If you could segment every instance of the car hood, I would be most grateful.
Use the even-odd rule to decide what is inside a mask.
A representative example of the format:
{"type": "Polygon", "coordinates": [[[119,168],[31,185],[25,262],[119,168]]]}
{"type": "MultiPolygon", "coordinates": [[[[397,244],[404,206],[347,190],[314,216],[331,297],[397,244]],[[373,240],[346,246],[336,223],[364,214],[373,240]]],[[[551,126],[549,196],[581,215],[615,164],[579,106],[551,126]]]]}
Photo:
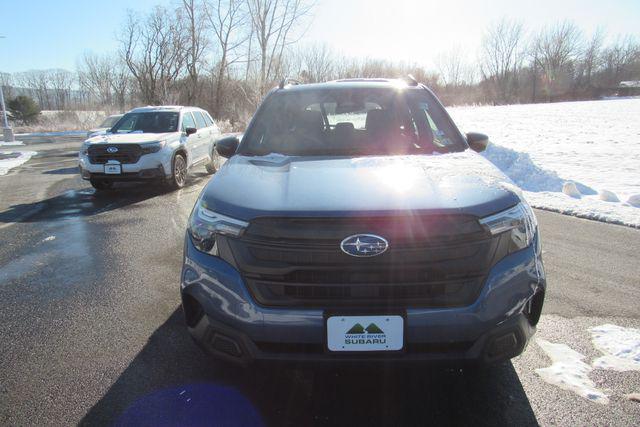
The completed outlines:
{"type": "Polygon", "coordinates": [[[520,192],[516,186],[486,159],[470,150],[464,152],[438,155],[389,156],[352,158],[292,157],[273,155],[255,157],[233,156],[210,181],[202,193],[202,199],[209,208],[236,218],[247,220],[260,216],[321,216],[352,215],[406,211],[422,211],[467,214],[482,217],[513,206],[520,201],[520,192]]]}
{"type": "Polygon", "coordinates": [[[98,143],[137,144],[165,140],[180,134],[176,132],[170,133],[134,133],[112,134],[104,134],[94,135],[85,141],[91,144],[98,143]]]}

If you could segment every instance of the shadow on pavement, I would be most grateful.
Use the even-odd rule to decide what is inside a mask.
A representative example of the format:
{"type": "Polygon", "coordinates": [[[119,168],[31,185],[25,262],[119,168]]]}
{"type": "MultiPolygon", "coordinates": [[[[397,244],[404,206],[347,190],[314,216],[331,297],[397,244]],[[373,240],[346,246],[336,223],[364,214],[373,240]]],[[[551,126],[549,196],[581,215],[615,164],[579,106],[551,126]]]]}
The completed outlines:
{"type": "Polygon", "coordinates": [[[72,167],[62,168],[51,170],[49,170],[42,173],[46,174],[60,175],[73,174],[78,174],[79,172],[78,168],[79,167],[76,166],[72,167]]]}
{"type": "Polygon", "coordinates": [[[535,416],[512,364],[508,363],[475,373],[468,373],[457,370],[440,370],[417,368],[399,370],[384,366],[317,370],[308,367],[299,369],[274,366],[244,370],[219,363],[205,355],[188,337],[179,308],[149,339],[147,344],[102,398],[91,408],[82,421],[81,425],[288,425],[295,426],[318,425],[507,425],[538,425],[535,416]]]}
{"type": "MultiPolygon", "coordinates": [[[[114,189],[98,192],[90,187],[65,191],[61,194],[38,202],[13,205],[4,211],[0,213],[0,223],[52,221],[65,218],[84,217],[136,204],[145,200],[173,192],[160,184],[140,183],[130,182],[132,183],[117,183],[114,189]]],[[[190,175],[184,190],[201,182],[208,175],[198,174],[190,175]]],[[[63,174],[68,173],[65,168],[54,171],[44,172],[63,174]]]]}

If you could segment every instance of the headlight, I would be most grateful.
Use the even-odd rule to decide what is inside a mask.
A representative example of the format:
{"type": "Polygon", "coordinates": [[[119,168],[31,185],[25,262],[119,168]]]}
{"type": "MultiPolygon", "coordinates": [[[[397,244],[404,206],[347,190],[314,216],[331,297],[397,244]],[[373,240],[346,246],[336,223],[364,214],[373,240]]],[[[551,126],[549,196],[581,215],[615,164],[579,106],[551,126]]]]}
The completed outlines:
{"type": "Polygon", "coordinates": [[[514,246],[510,252],[528,247],[532,242],[536,232],[537,226],[537,221],[533,212],[529,205],[525,202],[522,202],[517,205],[509,209],[481,219],[480,223],[493,235],[510,232],[511,242],[514,246]]]}
{"type": "Polygon", "coordinates": [[[157,141],[159,142],[155,142],[140,144],[142,150],[142,154],[148,154],[155,153],[159,151],[166,145],[166,141],[157,141]]]}
{"type": "Polygon", "coordinates": [[[82,146],[81,144],[80,153],[82,155],[88,155],[88,149],[89,145],[87,142],[83,142],[82,146]]]}
{"type": "Polygon", "coordinates": [[[191,236],[194,246],[202,252],[217,256],[217,250],[216,239],[217,235],[222,235],[236,237],[241,236],[249,223],[220,214],[207,208],[205,203],[199,200],[193,210],[190,218],[188,231],[191,236]]]}

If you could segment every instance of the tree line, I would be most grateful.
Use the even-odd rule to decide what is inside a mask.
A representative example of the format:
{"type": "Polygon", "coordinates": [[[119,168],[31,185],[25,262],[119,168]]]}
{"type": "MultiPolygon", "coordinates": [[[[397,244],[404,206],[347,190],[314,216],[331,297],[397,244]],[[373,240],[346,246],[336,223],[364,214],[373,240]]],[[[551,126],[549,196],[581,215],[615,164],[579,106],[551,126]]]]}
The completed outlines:
{"type": "Polygon", "coordinates": [[[563,21],[538,29],[528,29],[520,22],[503,19],[486,27],[478,53],[473,55],[458,48],[436,55],[433,70],[414,64],[367,58],[344,57],[326,44],[309,44],[304,41],[304,33],[313,18],[315,4],[309,0],[183,0],[170,6],[156,6],[144,13],[129,12],[117,35],[118,51],[99,54],[88,52],[79,58],[76,70],[35,70],[11,74],[0,74],[0,82],[10,94],[12,86],[29,92],[42,109],[103,109],[122,112],[135,105],[172,104],[196,105],[207,109],[219,120],[227,120],[234,128],[242,128],[266,92],[285,76],[293,77],[303,82],[315,82],[354,77],[398,77],[411,74],[432,88],[446,104],[490,103],[497,104],[593,99],[615,91],[621,81],[640,80],[640,44],[631,36],[608,37],[602,29],[589,37],[573,22],[563,21]]]}

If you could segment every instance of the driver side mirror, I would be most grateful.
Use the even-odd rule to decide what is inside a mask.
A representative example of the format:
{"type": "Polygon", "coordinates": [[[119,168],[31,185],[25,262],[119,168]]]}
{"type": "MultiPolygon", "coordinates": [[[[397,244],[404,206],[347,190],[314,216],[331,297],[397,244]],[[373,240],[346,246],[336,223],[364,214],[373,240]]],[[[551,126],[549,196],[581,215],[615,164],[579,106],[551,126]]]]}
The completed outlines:
{"type": "Polygon", "coordinates": [[[479,133],[472,132],[466,134],[467,142],[471,149],[479,153],[485,151],[489,143],[489,138],[487,135],[479,133]]]}
{"type": "Polygon", "coordinates": [[[185,130],[186,135],[189,136],[196,133],[197,131],[197,129],[192,127],[187,127],[185,130]]]}
{"type": "Polygon", "coordinates": [[[216,151],[224,158],[228,158],[232,157],[235,153],[239,145],[240,141],[238,135],[234,135],[230,136],[224,137],[216,141],[215,146],[216,151]]]}

